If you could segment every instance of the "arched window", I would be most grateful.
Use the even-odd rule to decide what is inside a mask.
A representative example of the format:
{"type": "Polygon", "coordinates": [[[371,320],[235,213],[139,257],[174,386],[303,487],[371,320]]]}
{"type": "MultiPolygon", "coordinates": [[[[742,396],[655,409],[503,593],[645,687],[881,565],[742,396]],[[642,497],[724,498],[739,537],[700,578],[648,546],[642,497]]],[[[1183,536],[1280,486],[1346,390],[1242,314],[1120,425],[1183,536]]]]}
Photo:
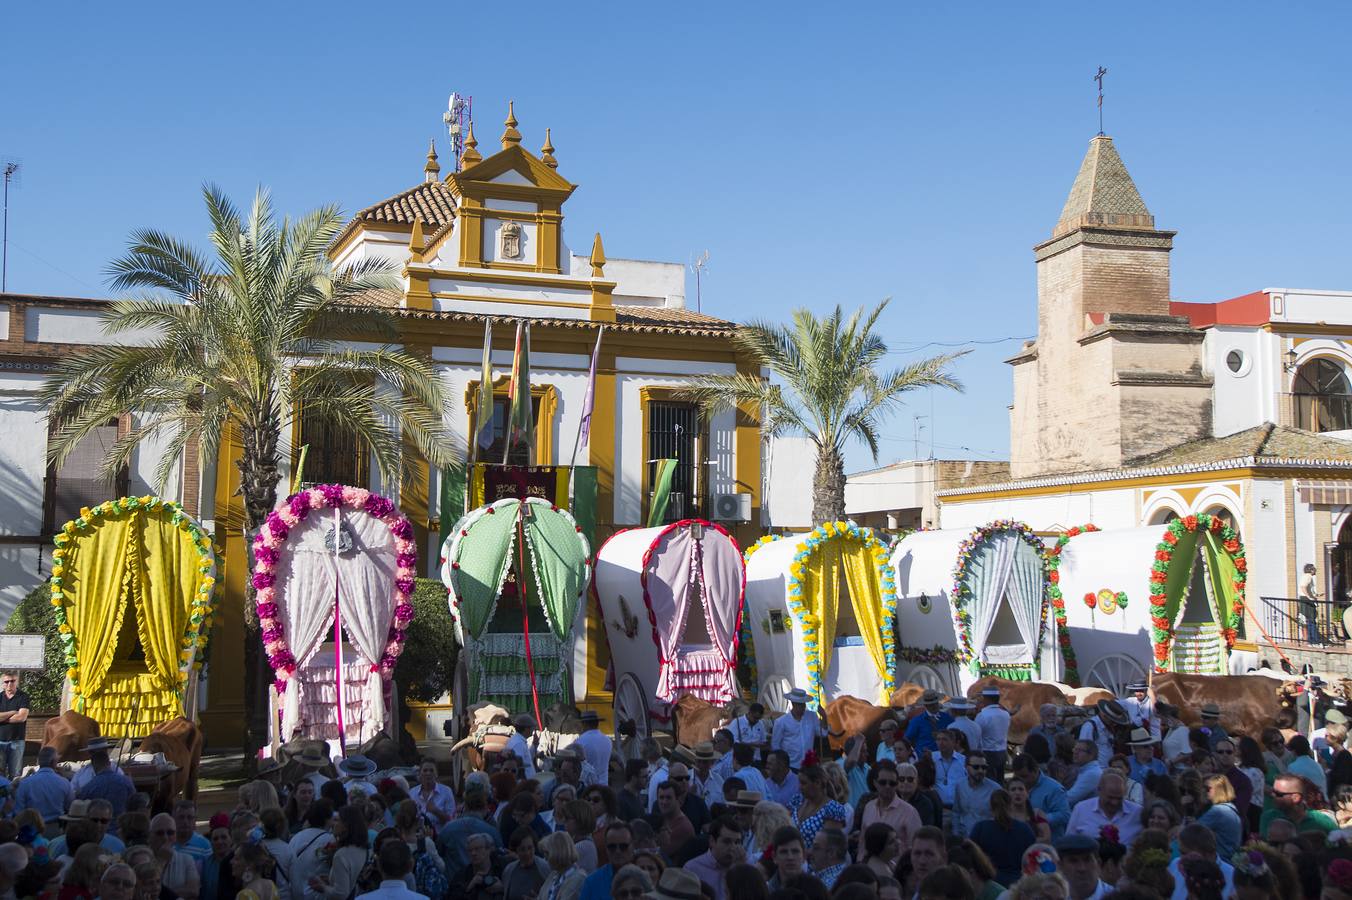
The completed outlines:
{"type": "Polygon", "coordinates": [[[1180,518],[1179,514],[1174,510],[1167,508],[1162,508],[1154,513],[1151,517],[1149,524],[1154,525],[1164,525],[1177,519],[1180,518]]]}
{"type": "Polygon", "coordinates": [[[1324,358],[1317,358],[1301,366],[1296,375],[1293,386],[1294,419],[1296,427],[1313,432],[1338,431],[1352,429],[1352,388],[1342,366],[1336,361],[1324,358]]]}

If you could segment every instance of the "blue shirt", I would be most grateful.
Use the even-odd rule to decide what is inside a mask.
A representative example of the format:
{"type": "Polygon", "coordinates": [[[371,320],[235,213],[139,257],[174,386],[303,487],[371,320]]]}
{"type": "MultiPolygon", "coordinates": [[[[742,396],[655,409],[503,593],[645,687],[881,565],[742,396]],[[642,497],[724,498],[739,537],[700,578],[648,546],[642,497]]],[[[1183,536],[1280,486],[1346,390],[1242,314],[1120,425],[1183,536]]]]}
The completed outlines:
{"type": "MultiPolygon", "coordinates": [[[[105,834],[99,845],[111,854],[121,854],[125,849],[125,843],[118,838],[110,834],[105,834]]],[[[53,839],[48,846],[48,855],[54,859],[61,856],[67,855],[67,845],[66,836],[62,834],[53,839]]]]}
{"type": "Polygon", "coordinates": [[[475,815],[463,815],[446,824],[437,835],[437,843],[447,864],[447,877],[453,883],[457,875],[469,866],[467,850],[467,839],[474,834],[485,834],[492,838],[497,849],[502,851],[503,845],[500,833],[493,825],[475,815]]]}
{"type": "Polygon", "coordinates": [[[607,864],[600,867],[586,878],[581,889],[579,900],[609,900],[611,893],[611,887],[614,875],[613,865],[607,864]]]}
{"type": "Polygon", "coordinates": [[[904,735],[918,755],[932,751],[937,750],[936,732],[946,729],[954,720],[948,712],[940,712],[936,717],[932,717],[927,713],[922,713],[911,720],[906,729],[904,735]]]}
{"type": "Polygon", "coordinates": [[[128,801],[136,792],[135,787],[127,776],[110,768],[95,774],[79,791],[79,798],[86,800],[102,799],[110,803],[113,809],[113,815],[115,819],[126,811],[128,801]]]}
{"type": "Polygon", "coordinates": [[[197,864],[200,872],[206,859],[212,855],[212,848],[210,842],[202,835],[194,832],[186,842],[175,845],[175,849],[185,853],[194,859],[197,864]]]}
{"type": "Polygon", "coordinates": [[[799,780],[796,774],[791,771],[786,774],[782,785],[767,777],[765,781],[766,790],[765,795],[767,799],[787,807],[791,806],[793,801],[800,795],[799,780]]]}
{"type": "Polygon", "coordinates": [[[1097,794],[1098,783],[1104,770],[1096,761],[1091,761],[1081,768],[1075,781],[1067,792],[1067,801],[1072,806],[1097,794]]]}
{"type": "Polygon", "coordinates": [[[1070,816],[1070,808],[1065,789],[1058,783],[1045,775],[1040,774],[1037,782],[1029,787],[1029,803],[1032,808],[1041,810],[1047,819],[1051,830],[1053,842],[1063,836],[1070,816]]]}
{"type": "Polygon", "coordinates": [[[1144,785],[1147,777],[1152,774],[1167,775],[1167,769],[1162,760],[1152,757],[1148,764],[1142,764],[1133,755],[1129,760],[1129,776],[1132,780],[1144,785]]]}
{"type": "Polygon", "coordinates": [[[978,822],[990,818],[991,814],[990,798],[1001,786],[989,778],[985,778],[974,788],[966,777],[954,785],[953,822],[954,833],[961,837],[968,837],[978,822]]]}
{"type": "Polygon", "coordinates": [[[73,792],[70,782],[53,769],[44,767],[21,779],[16,795],[16,808],[35,808],[46,822],[56,822],[58,818],[66,813],[73,799],[73,792]]]}

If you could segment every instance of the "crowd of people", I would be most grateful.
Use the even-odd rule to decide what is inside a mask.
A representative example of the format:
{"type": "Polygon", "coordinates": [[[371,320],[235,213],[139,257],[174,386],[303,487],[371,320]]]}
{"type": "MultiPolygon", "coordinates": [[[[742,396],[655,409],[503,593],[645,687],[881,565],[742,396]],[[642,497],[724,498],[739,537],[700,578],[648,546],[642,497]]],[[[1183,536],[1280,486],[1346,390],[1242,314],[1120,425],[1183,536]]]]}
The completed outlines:
{"type": "Polygon", "coordinates": [[[158,814],[113,763],[102,740],[86,748],[92,762],[69,778],[50,747],[40,751],[36,768],[4,787],[0,824],[0,900],[36,897],[45,900],[579,900],[658,898],[662,900],[981,900],[1352,899],[1352,764],[1346,715],[1314,678],[1305,684],[1300,702],[1258,735],[1241,734],[1208,704],[1192,729],[1143,682],[1069,720],[1066,707],[1043,707],[1038,724],[1013,751],[1009,742],[1011,712],[993,688],[975,703],[926,691],[914,710],[890,712],[871,739],[854,734],[832,755],[827,730],[800,690],[789,693],[790,713],[771,719],[758,703],[695,747],[664,747],[623,727],[616,742],[585,712],[579,737],[547,760],[538,752],[534,717],[518,716],[510,741],[452,791],[432,759],[411,770],[381,774],[372,760],[353,754],[332,765],[322,745],[312,745],[239,788],[235,808],[201,822],[191,800],[158,814]]]}

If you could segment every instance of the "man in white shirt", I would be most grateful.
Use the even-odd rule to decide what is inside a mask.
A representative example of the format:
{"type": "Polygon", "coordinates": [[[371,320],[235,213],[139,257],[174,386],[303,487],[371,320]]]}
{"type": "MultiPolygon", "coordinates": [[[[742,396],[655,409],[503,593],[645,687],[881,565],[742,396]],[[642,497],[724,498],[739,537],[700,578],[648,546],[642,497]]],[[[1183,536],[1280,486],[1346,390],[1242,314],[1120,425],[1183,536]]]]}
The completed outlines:
{"type": "Polygon", "coordinates": [[[694,757],[695,761],[691,774],[691,791],[708,804],[718,802],[723,796],[723,778],[714,771],[714,765],[720,758],[711,741],[698,743],[694,748],[694,757]]]}
{"type": "Polygon", "coordinates": [[[1158,741],[1162,738],[1159,718],[1155,708],[1156,695],[1150,683],[1143,678],[1128,684],[1127,691],[1132,695],[1119,701],[1129,717],[1132,727],[1148,729],[1152,738],[1158,741]]]}
{"type": "Polygon", "coordinates": [[[537,771],[535,753],[529,742],[536,729],[536,722],[530,714],[522,713],[515,717],[513,721],[515,732],[507,741],[505,749],[513,753],[522,763],[522,779],[534,778],[537,771]]]}
{"type": "Polygon", "coordinates": [[[1165,702],[1158,702],[1155,707],[1163,735],[1162,750],[1164,762],[1171,763],[1179,757],[1191,753],[1190,736],[1190,729],[1180,722],[1177,708],[1165,702]]]}
{"type": "Polygon", "coordinates": [[[582,751],[588,763],[600,778],[607,778],[609,771],[609,763],[613,747],[612,740],[599,730],[599,715],[593,710],[586,710],[581,713],[580,720],[584,730],[574,741],[574,746],[582,751]]]}
{"type": "Polygon", "coordinates": [[[956,732],[950,729],[937,732],[936,737],[939,749],[932,752],[936,775],[935,789],[939,794],[945,806],[949,807],[953,806],[955,790],[958,783],[966,777],[966,756],[956,751],[956,732]]]}
{"type": "Polygon", "coordinates": [[[306,890],[311,877],[320,873],[322,867],[328,860],[321,855],[329,843],[330,826],[333,815],[333,805],[325,798],[316,798],[307,810],[305,827],[292,836],[288,845],[292,853],[292,864],[289,883],[291,900],[305,900],[306,890]]]}
{"type": "Polygon", "coordinates": [[[817,740],[825,737],[826,733],[816,712],[807,710],[808,695],[803,689],[794,689],[787,694],[786,698],[790,704],[790,712],[775,721],[771,736],[771,750],[782,750],[788,754],[791,769],[796,772],[802,767],[803,759],[808,751],[815,748],[817,740]]]}
{"type": "Polygon", "coordinates": [[[1076,739],[1093,743],[1097,750],[1097,761],[1100,766],[1106,768],[1114,752],[1114,729],[1129,725],[1130,721],[1126,712],[1120,703],[1115,700],[1100,700],[1096,705],[1096,715],[1085,722],[1080,729],[1076,739]]]}
{"type": "Polygon", "coordinates": [[[1097,796],[1081,801],[1074,806],[1067,828],[1067,834],[1082,834],[1097,840],[1103,827],[1111,824],[1118,829],[1120,843],[1129,846],[1142,829],[1140,805],[1125,800],[1126,780],[1119,772],[1111,770],[1102,773],[1098,782],[1097,796]]]}
{"type": "Polygon", "coordinates": [[[755,751],[755,757],[758,761],[769,748],[769,738],[767,726],[764,720],[765,707],[759,702],[753,702],[745,715],[736,718],[729,722],[727,728],[731,732],[734,743],[743,743],[752,745],[755,751]]]}
{"type": "Polygon", "coordinates": [[[656,799],[657,791],[661,784],[666,782],[669,765],[668,760],[663,756],[661,747],[653,737],[643,738],[642,749],[643,757],[648,764],[647,811],[652,812],[656,807],[656,799]]]}
{"type": "Polygon", "coordinates": [[[989,777],[999,783],[1003,783],[1008,747],[1008,736],[1011,718],[1011,714],[1000,705],[1000,690],[992,685],[982,689],[981,696],[982,707],[975,718],[981,733],[981,750],[985,754],[989,768],[989,777]]]}
{"type": "Polygon", "coordinates": [[[962,733],[967,743],[967,750],[971,753],[981,753],[981,726],[968,715],[975,710],[975,705],[965,697],[953,697],[945,706],[953,720],[947,727],[962,733]]]}
{"type": "Polygon", "coordinates": [[[426,896],[410,890],[405,883],[404,878],[412,869],[412,852],[403,840],[385,841],[376,855],[376,860],[382,879],[379,887],[375,890],[357,895],[357,900],[429,900],[426,896]]]}
{"type": "Polygon", "coordinates": [[[713,765],[712,770],[720,779],[725,779],[733,774],[733,767],[732,750],[735,742],[731,731],[726,728],[722,728],[715,732],[713,740],[713,747],[718,756],[718,761],[713,765]]]}

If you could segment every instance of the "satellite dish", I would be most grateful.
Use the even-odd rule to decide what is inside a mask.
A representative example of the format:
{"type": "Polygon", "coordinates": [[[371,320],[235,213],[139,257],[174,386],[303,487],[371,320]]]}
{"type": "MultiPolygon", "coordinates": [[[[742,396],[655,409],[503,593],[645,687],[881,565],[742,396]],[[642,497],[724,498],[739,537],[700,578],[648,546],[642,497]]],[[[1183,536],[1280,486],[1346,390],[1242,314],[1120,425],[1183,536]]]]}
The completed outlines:
{"type": "Polygon", "coordinates": [[[448,110],[453,112],[456,111],[463,101],[456,92],[452,92],[449,96],[448,103],[448,110]]]}

